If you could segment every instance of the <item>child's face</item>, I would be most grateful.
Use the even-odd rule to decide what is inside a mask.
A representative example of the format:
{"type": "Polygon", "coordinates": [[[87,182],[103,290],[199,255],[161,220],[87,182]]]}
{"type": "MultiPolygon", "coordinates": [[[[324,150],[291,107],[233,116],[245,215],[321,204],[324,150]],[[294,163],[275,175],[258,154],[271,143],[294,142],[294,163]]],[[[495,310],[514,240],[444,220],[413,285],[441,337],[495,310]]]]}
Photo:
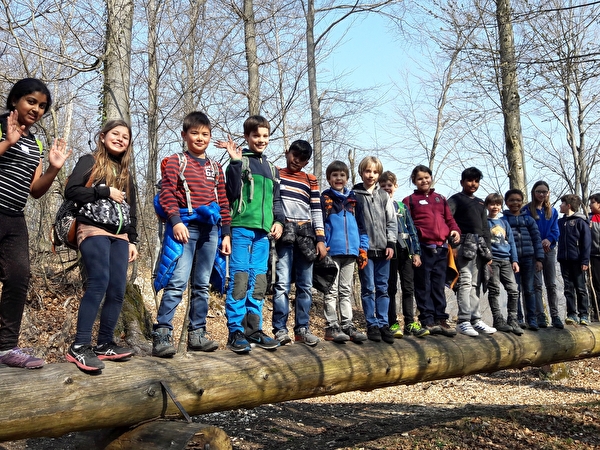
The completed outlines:
{"type": "Polygon", "coordinates": [[[540,205],[542,204],[549,194],[549,190],[545,185],[541,184],[534,190],[535,203],[540,205]]]}
{"type": "Polygon", "coordinates": [[[345,171],[333,171],[329,176],[328,181],[332,189],[339,192],[343,192],[344,189],[348,181],[348,177],[345,171]]]}
{"type": "Polygon", "coordinates": [[[397,187],[397,185],[388,180],[384,182],[380,182],[380,187],[389,194],[392,199],[394,194],[397,187]]]}
{"type": "Polygon", "coordinates": [[[564,214],[568,214],[570,211],[570,205],[563,201],[560,205],[559,209],[560,213],[564,214]]]}
{"type": "Polygon", "coordinates": [[[181,135],[185,142],[189,151],[196,157],[205,157],[205,153],[211,139],[211,130],[206,126],[192,126],[186,131],[182,131],[181,135]]]}
{"type": "Polygon", "coordinates": [[[250,132],[250,134],[244,136],[248,144],[250,150],[255,153],[262,154],[266,148],[269,142],[269,129],[265,127],[258,127],[257,130],[250,132]]]}
{"type": "Polygon", "coordinates": [[[464,180],[460,180],[462,181],[460,183],[463,189],[463,193],[467,195],[472,196],[478,189],[480,184],[480,180],[478,179],[468,179],[464,180]]]}
{"type": "Polygon", "coordinates": [[[600,214],[600,203],[599,203],[593,199],[589,201],[590,210],[592,214],[600,214]]]}
{"type": "Polygon", "coordinates": [[[432,177],[428,172],[420,171],[415,174],[413,181],[418,191],[424,193],[428,193],[430,190],[432,182],[432,177]]]}
{"type": "Polygon", "coordinates": [[[514,215],[519,215],[522,207],[523,201],[523,197],[518,194],[511,194],[506,200],[506,204],[510,212],[514,215]]]}
{"type": "Polygon", "coordinates": [[[286,165],[287,169],[294,173],[299,172],[308,164],[309,158],[307,158],[299,152],[295,151],[286,151],[285,155],[286,157],[286,165]]]}
{"type": "Polygon", "coordinates": [[[40,120],[46,111],[47,105],[47,96],[40,92],[33,92],[19,98],[13,105],[18,114],[18,123],[28,128],[40,120]]]}
{"type": "Polygon", "coordinates": [[[493,203],[487,205],[488,216],[492,218],[496,217],[501,211],[502,207],[502,203],[493,203]]]}
{"type": "Polygon", "coordinates": [[[361,178],[366,189],[369,189],[374,186],[377,182],[380,174],[374,164],[369,164],[364,170],[361,174],[361,178]]]}
{"type": "Polygon", "coordinates": [[[124,126],[116,126],[110,130],[100,136],[108,153],[114,156],[118,156],[124,153],[128,150],[130,142],[130,134],[128,128],[124,126]]]}

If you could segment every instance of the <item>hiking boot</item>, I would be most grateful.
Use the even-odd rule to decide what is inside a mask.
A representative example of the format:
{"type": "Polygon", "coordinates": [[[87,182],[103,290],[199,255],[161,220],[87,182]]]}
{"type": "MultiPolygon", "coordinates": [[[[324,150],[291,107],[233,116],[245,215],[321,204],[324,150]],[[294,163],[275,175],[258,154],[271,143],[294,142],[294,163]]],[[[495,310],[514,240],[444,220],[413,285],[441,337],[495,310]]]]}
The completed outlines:
{"type": "Polygon", "coordinates": [[[547,328],[548,326],[546,315],[542,313],[537,316],[537,324],[539,328],[547,328]]]}
{"type": "Polygon", "coordinates": [[[579,324],[579,319],[577,315],[575,314],[569,314],[565,320],[565,324],[572,325],[579,324]]]}
{"type": "Polygon", "coordinates": [[[319,343],[320,339],[311,333],[309,329],[305,327],[302,327],[295,331],[295,342],[302,342],[309,346],[315,346],[319,343]]]}
{"type": "Polygon", "coordinates": [[[517,320],[513,319],[509,319],[506,324],[511,327],[511,332],[512,332],[516,335],[520,336],[524,333],[517,320]]]}
{"type": "Polygon", "coordinates": [[[342,326],[342,331],[349,336],[350,340],[357,343],[361,343],[367,340],[367,336],[363,333],[359,332],[354,326],[355,325],[351,324],[350,325],[343,327],[342,326]]]}
{"type": "Polygon", "coordinates": [[[389,344],[393,344],[395,340],[394,333],[390,330],[389,326],[385,325],[386,326],[380,327],[380,329],[381,339],[385,342],[389,344]]]}
{"type": "Polygon", "coordinates": [[[397,339],[403,338],[403,333],[401,328],[397,321],[394,324],[389,327],[391,332],[393,333],[395,338],[399,338],[397,339]]]}
{"type": "Polygon", "coordinates": [[[449,337],[453,337],[457,334],[455,328],[451,327],[448,323],[446,319],[442,319],[435,322],[435,325],[439,326],[441,335],[449,337]]]}
{"type": "Polygon", "coordinates": [[[93,349],[99,360],[108,360],[117,361],[125,359],[131,357],[134,353],[133,349],[118,346],[114,341],[95,346],[93,349]]]}
{"type": "Polygon", "coordinates": [[[381,340],[381,333],[380,329],[376,326],[371,326],[367,327],[367,338],[372,341],[376,342],[380,342],[381,340]]]}
{"type": "Polygon", "coordinates": [[[98,372],[105,368],[104,363],[99,359],[91,345],[78,345],[72,344],[69,349],[66,355],[66,360],[75,363],[79,369],[88,372],[98,372]]]}
{"type": "Polygon", "coordinates": [[[472,326],[474,330],[480,333],[487,334],[491,334],[496,333],[497,329],[486,324],[483,320],[480,319],[475,322],[472,326]]]}
{"type": "Polygon", "coordinates": [[[234,353],[247,353],[251,351],[251,347],[243,332],[238,330],[229,334],[229,336],[227,344],[227,348],[231,349],[234,353]]]}
{"type": "Polygon", "coordinates": [[[35,369],[40,368],[45,364],[44,360],[33,356],[29,354],[24,350],[16,347],[11,350],[7,351],[5,354],[0,356],[0,364],[6,365],[10,367],[15,367],[31,369],[35,369]]]}
{"type": "Polygon", "coordinates": [[[440,325],[436,324],[428,324],[430,325],[425,325],[425,329],[429,332],[430,335],[441,335],[442,333],[442,329],[440,325]]]}
{"type": "Polygon", "coordinates": [[[421,324],[417,321],[413,321],[415,322],[409,323],[410,324],[404,326],[404,333],[408,335],[412,335],[416,337],[424,337],[430,334],[430,331],[424,327],[421,327],[421,324]]]}
{"type": "Polygon", "coordinates": [[[506,320],[502,317],[499,317],[494,319],[493,324],[493,328],[495,328],[499,331],[504,332],[511,332],[513,331],[513,327],[509,325],[508,324],[506,320]]]}
{"type": "Polygon", "coordinates": [[[564,329],[564,325],[560,318],[557,316],[553,316],[552,319],[552,326],[555,328],[560,329],[564,329]]]}
{"type": "Polygon", "coordinates": [[[475,330],[472,325],[469,321],[465,321],[457,324],[456,329],[457,332],[468,336],[474,337],[479,335],[478,331],[475,330]]]}
{"type": "Polygon", "coordinates": [[[176,354],[176,350],[172,343],[172,333],[170,329],[162,327],[154,330],[152,334],[153,338],[153,343],[152,356],[164,358],[171,357],[176,354]]]}
{"type": "Polygon", "coordinates": [[[339,328],[341,327],[337,326],[333,326],[325,328],[325,341],[332,341],[336,343],[344,343],[350,340],[350,337],[339,328]]]}
{"type": "Polygon", "coordinates": [[[259,330],[250,335],[246,337],[251,346],[257,346],[264,349],[270,350],[275,349],[280,346],[280,342],[276,339],[274,339],[265,334],[262,330],[259,330]]]}
{"type": "Polygon", "coordinates": [[[218,342],[209,339],[206,330],[200,327],[199,329],[188,332],[187,347],[188,351],[197,351],[210,352],[216,350],[219,346],[218,342]]]}
{"type": "Polygon", "coordinates": [[[580,324],[583,325],[588,326],[589,324],[589,319],[587,315],[582,315],[580,319],[580,324]]]}
{"type": "Polygon", "coordinates": [[[523,320],[518,320],[518,324],[520,327],[520,328],[524,330],[527,329],[527,323],[523,320]]]}
{"type": "Polygon", "coordinates": [[[283,329],[282,330],[278,330],[275,334],[275,340],[277,340],[281,346],[291,343],[291,339],[287,331],[288,330],[283,329]]]}

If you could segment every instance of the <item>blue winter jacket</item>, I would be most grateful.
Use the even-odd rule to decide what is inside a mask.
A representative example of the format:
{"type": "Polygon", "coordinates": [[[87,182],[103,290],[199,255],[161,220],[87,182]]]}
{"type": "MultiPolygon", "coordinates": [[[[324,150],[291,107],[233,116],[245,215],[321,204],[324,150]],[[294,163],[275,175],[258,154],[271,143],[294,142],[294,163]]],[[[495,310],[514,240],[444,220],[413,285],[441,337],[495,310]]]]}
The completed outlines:
{"type": "MultiPolygon", "coordinates": [[[[184,244],[176,240],[173,235],[173,226],[167,219],[163,242],[161,255],[156,272],[154,284],[155,293],[166,287],[175,269],[178,259],[183,255],[184,244]]],[[[189,213],[187,208],[182,208],[180,211],[181,222],[187,226],[192,222],[215,225],[221,221],[220,207],[215,201],[207,205],[201,206],[189,213]]],[[[155,210],[157,214],[161,219],[166,220],[166,214],[158,202],[155,202],[155,210]]]]}
{"type": "MultiPolygon", "coordinates": [[[[548,239],[551,243],[550,247],[554,249],[557,244],[559,238],[558,213],[555,208],[552,208],[552,214],[550,219],[546,218],[544,211],[541,208],[536,210],[538,217],[536,221],[540,234],[541,240],[548,239]]],[[[522,209],[522,213],[526,214],[531,216],[531,203],[526,205],[522,209]]]]}
{"type": "Polygon", "coordinates": [[[369,240],[361,220],[357,221],[355,214],[356,200],[354,193],[345,188],[343,193],[330,189],[325,190],[321,195],[321,203],[323,214],[325,230],[326,245],[329,249],[329,256],[358,256],[360,248],[367,251],[369,247],[369,240]]]}
{"type": "Polygon", "coordinates": [[[534,258],[539,261],[543,261],[545,256],[543,248],[541,244],[541,237],[536,222],[531,216],[522,214],[515,216],[508,210],[503,211],[503,218],[507,220],[511,227],[519,260],[520,262],[526,258],[534,258]]]}

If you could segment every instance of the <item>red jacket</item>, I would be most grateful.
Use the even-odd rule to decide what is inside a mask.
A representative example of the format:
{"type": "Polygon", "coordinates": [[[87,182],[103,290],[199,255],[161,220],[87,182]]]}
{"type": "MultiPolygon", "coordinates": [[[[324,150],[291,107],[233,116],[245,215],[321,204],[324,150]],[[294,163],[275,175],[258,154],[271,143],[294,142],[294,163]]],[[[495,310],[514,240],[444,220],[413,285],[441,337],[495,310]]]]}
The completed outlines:
{"type": "Polygon", "coordinates": [[[435,192],[432,188],[427,195],[416,190],[411,195],[406,197],[403,202],[408,208],[418,232],[419,240],[422,245],[435,245],[440,246],[444,244],[449,236],[451,231],[461,232],[453,217],[445,197],[435,192]]]}

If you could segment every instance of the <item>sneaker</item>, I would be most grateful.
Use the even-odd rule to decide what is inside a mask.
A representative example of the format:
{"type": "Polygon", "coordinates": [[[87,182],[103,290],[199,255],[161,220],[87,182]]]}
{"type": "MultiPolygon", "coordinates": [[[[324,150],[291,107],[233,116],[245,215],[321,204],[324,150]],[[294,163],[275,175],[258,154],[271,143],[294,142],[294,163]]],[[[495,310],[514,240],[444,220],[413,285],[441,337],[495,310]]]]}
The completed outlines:
{"type": "Polygon", "coordinates": [[[116,361],[125,359],[131,357],[134,353],[133,349],[118,346],[114,341],[113,341],[93,347],[94,352],[100,360],[109,360],[116,361]]]}
{"type": "Polygon", "coordinates": [[[280,329],[282,330],[278,330],[275,334],[275,340],[277,340],[281,346],[291,343],[291,339],[286,329],[280,329]]]}
{"type": "Polygon", "coordinates": [[[321,341],[317,336],[313,335],[309,329],[305,327],[302,327],[295,331],[295,342],[302,342],[309,346],[315,346],[321,341]]]}
{"type": "Polygon", "coordinates": [[[99,359],[91,345],[80,345],[77,349],[73,343],[69,348],[69,349],[66,355],[66,360],[77,365],[77,367],[84,371],[93,372],[98,372],[105,368],[104,363],[99,359]]]}
{"type": "Polygon", "coordinates": [[[472,325],[469,321],[464,321],[466,322],[461,322],[457,324],[456,329],[457,332],[465,335],[474,337],[479,335],[478,331],[475,330],[472,325]]]}
{"type": "Polygon", "coordinates": [[[393,344],[395,340],[394,333],[391,331],[389,326],[385,325],[386,326],[380,327],[380,329],[381,339],[385,342],[389,344],[393,344]]]}
{"type": "Polygon", "coordinates": [[[539,328],[536,317],[532,319],[528,320],[527,326],[530,330],[534,331],[538,331],[539,329],[539,328]]]}
{"type": "Polygon", "coordinates": [[[511,332],[513,331],[513,327],[508,324],[506,320],[502,317],[493,320],[493,328],[495,328],[499,331],[504,332],[511,332]]]}
{"type": "Polygon", "coordinates": [[[439,326],[441,331],[440,334],[449,337],[453,337],[457,334],[455,328],[451,327],[448,323],[446,319],[442,319],[435,322],[435,325],[439,326]]]}
{"type": "Polygon", "coordinates": [[[342,327],[342,331],[347,335],[349,336],[350,340],[356,343],[361,343],[367,340],[367,336],[363,333],[359,332],[354,326],[354,325],[351,324],[345,327],[342,327]]]}
{"type": "Polygon", "coordinates": [[[172,344],[172,333],[170,329],[163,327],[154,330],[152,334],[153,338],[153,344],[152,355],[157,357],[166,358],[174,356],[177,352],[175,348],[172,344]]]}
{"type": "Polygon", "coordinates": [[[430,334],[430,331],[424,327],[421,327],[421,324],[417,321],[415,321],[405,325],[404,330],[405,334],[410,335],[412,335],[416,337],[424,337],[430,334]]]}
{"type": "Polygon", "coordinates": [[[552,316],[552,326],[555,328],[560,329],[564,329],[564,325],[560,318],[558,316],[554,316],[553,318],[552,316]]]}
{"type": "Polygon", "coordinates": [[[367,336],[369,340],[376,342],[380,342],[381,340],[381,332],[379,328],[375,326],[369,326],[367,329],[367,336]]]}
{"type": "Polygon", "coordinates": [[[579,318],[574,314],[569,314],[565,320],[565,324],[572,325],[579,324],[579,318]]]}
{"type": "Polygon", "coordinates": [[[587,315],[582,315],[579,322],[581,325],[588,326],[589,324],[589,319],[587,315]]]}
{"type": "Polygon", "coordinates": [[[497,329],[486,324],[483,320],[480,319],[473,324],[472,325],[474,330],[480,333],[487,334],[491,334],[496,333],[497,329]]]}
{"type": "Polygon", "coordinates": [[[337,326],[333,326],[325,328],[325,341],[332,341],[336,343],[344,343],[350,340],[350,337],[339,328],[341,327],[337,326]]]}
{"type": "Polygon", "coordinates": [[[229,334],[229,336],[227,344],[227,348],[231,349],[234,353],[247,353],[251,351],[251,347],[249,342],[241,331],[237,330],[229,334]]]}
{"type": "Polygon", "coordinates": [[[249,336],[246,336],[247,340],[251,346],[257,346],[264,349],[270,350],[275,349],[280,346],[279,340],[271,338],[267,335],[261,330],[255,332],[249,336]]]}
{"type": "Polygon", "coordinates": [[[425,329],[429,332],[430,335],[441,335],[442,333],[442,329],[440,325],[438,324],[432,324],[428,325],[425,325],[425,329]]]}
{"type": "Polygon", "coordinates": [[[191,351],[197,351],[210,352],[216,350],[219,346],[218,342],[209,339],[206,330],[202,328],[192,331],[188,331],[187,349],[191,351]]]}
{"type": "Polygon", "coordinates": [[[513,319],[509,319],[507,323],[511,328],[511,332],[519,336],[523,335],[524,331],[523,330],[520,326],[517,320],[513,319]]]}
{"type": "Polygon", "coordinates": [[[394,337],[400,339],[404,337],[402,330],[400,326],[396,321],[394,324],[389,327],[390,331],[394,334],[394,337]]]}
{"type": "Polygon", "coordinates": [[[44,360],[33,356],[29,354],[24,350],[16,347],[0,356],[0,364],[6,365],[10,367],[15,367],[31,369],[35,369],[40,368],[45,364],[44,360]]]}
{"type": "Polygon", "coordinates": [[[537,317],[537,324],[539,328],[547,328],[548,326],[548,324],[547,319],[545,314],[539,314],[537,317]]]}

